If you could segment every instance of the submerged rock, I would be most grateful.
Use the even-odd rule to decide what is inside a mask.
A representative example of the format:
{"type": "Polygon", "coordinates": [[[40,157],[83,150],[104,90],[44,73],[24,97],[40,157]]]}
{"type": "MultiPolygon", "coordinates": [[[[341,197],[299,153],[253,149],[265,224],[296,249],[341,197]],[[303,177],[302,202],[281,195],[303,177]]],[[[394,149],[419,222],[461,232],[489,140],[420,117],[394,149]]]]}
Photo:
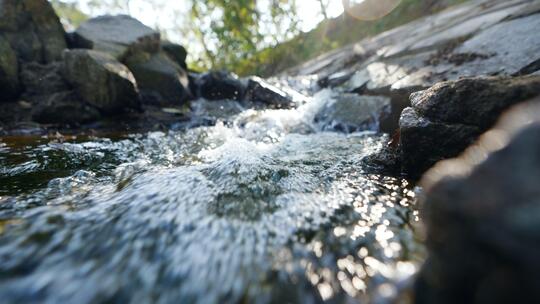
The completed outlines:
{"type": "Polygon", "coordinates": [[[65,37],[65,32],[58,18],[49,2],[45,0],[4,0],[0,2],[0,32],[9,42],[20,60],[25,61],[36,61],[46,63],[61,59],[62,51],[67,47],[65,37]]]}
{"type": "Polygon", "coordinates": [[[160,47],[160,33],[146,26],[136,19],[126,15],[119,15],[115,16],[107,15],[90,19],[82,24],[74,33],[75,46],[81,48],[87,48],[109,53],[117,59],[122,61],[130,54],[136,53],[140,51],[152,53],[156,53],[160,47]]]}
{"type": "Polygon", "coordinates": [[[144,96],[155,96],[154,101],[161,105],[179,105],[185,103],[191,96],[189,89],[189,83],[188,76],[185,70],[171,60],[163,53],[152,54],[140,52],[126,60],[126,64],[135,77],[139,88],[144,96]]]}
{"type": "Polygon", "coordinates": [[[138,92],[135,79],[133,75],[126,66],[122,64],[110,55],[102,52],[91,50],[69,50],[64,53],[64,65],[63,70],[65,77],[74,87],[83,100],[89,104],[94,106],[106,114],[113,114],[129,108],[139,108],[139,102],[138,92]]]}
{"type": "Polygon", "coordinates": [[[353,94],[342,94],[333,99],[329,102],[325,104],[315,116],[314,121],[320,126],[322,130],[344,132],[348,133],[367,130],[379,131],[381,121],[390,111],[390,99],[385,97],[375,96],[364,96],[353,94]]]}
{"type": "Polygon", "coordinates": [[[438,161],[456,156],[477,139],[479,135],[493,125],[503,111],[516,104],[540,94],[540,76],[525,76],[516,78],[494,77],[466,78],[460,80],[440,83],[425,91],[411,94],[412,107],[404,110],[400,119],[400,145],[403,170],[413,177],[418,177],[438,161]]]}
{"type": "Polygon", "coordinates": [[[540,186],[540,105],[538,101],[520,106],[509,114],[492,130],[485,134],[477,144],[466,151],[460,158],[442,162],[427,173],[422,182],[426,190],[422,213],[427,229],[427,244],[429,251],[429,258],[420,274],[416,292],[416,303],[540,303],[539,277],[540,265],[538,258],[540,254],[540,186]]]}
{"type": "Polygon", "coordinates": [[[244,94],[246,87],[236,75],[225,71],[211,71],[204,74],[195,79],[196,96],[211,100],[221,100],[226,99],[237,100],[241,100],[244,94]]]}
{"type": "Polygon", "coordinates": [[[18,62],[16,54],[8,42],[0,34],[0,89],[1,87],[0,96],[0,102],[7,101],[15,99],[18,95],[20,90],[19,86],[18,71],[18,62]]]}

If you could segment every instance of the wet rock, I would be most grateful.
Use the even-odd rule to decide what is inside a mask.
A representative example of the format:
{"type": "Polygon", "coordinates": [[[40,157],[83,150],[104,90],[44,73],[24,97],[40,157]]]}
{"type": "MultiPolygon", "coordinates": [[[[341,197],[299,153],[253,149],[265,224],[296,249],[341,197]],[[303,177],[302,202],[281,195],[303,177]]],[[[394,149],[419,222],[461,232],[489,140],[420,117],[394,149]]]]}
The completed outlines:
{"type": "Polygon", "coordinates": [[[186,57],[187,59],[187,50],[181,45],[177,44],[167,41],[163,41],[161,44],[162,49],[167,55],[170,58],[177,64],[185,70],[187,70],[186,57]]]}
{"type": "Polygon", "coordinates": [[[91,50],[81,50],[67,50],[64,54],[64,63],[63,70],[65,78],[70,82],[84,101],[107,114],[111,114],[119,112],[128,108],[139,108],[139,102],[138,92],[135,79],[133,75],[126,66],[122,64],[110,55],[102,52],[91,50]]]}
{"type": "Polygon", "coordinates": [[[36,61],[46,63],[61,59],[62,51],[66,48],[65,33],[63,28],[50,3],[45,0],[4,0],[0,2],[0,31],[9,42],[17,54],[18,58],[24,61],[36,61]]]}
{"type": "Polygon", "coordinates": [[[226,99],[237,100],[241,100],[244,94],[246,87],[236,75],[225,71],[211,71],[200,76],[195,80],[196,94],[197,97],[201,97],[210,100],[221,100],[226,99]]]}
{"type": "Polygon", "coordinates": [[[5,101],[13,100],[18,96],[19,92],[18,65],[18,61],[15,53],[8,42],[0,34],[0,102],[5,101]]]}
{"type": "Polygon", "coordinates": [[[540,76],[526,76],[517,78],[501,77],[465,78],[460,80],[440,83],[425,91],[415,93],[411,95],[412,106],[420,115],[449,123],[461,123],[486,128],[493,125],[502,111],[519,102],[540,94],[540,76]]]}
{"type": "Polygon", "coordinates": [[[353,94],[343,94],[338,96],[325,105],[320,110],[315,116],[315,121],[323,130],[344,132],[348,133],[358,131],[368,130],[379,131],[381,121],[390,111],[390,99],[385,97],[375,96],[364,96],[353,94]]]}
{"type": "Polygon", "coordinates": [[[492,126],[503,111],[518,103],[540,94],[540,76],[525,76],[516,78],[496,77],[464,78],[460,80],[440,83],[427,90],[411,94],[412,107],[404,110],[400,119],[400,145],[404,171],[413,177],[417,177],[438,161],[447,158],[455,157],[469,145],[475,141],[478,136],[492,126]]]}
{"type": "Polygon", "coordinates": [[[245,110],[240,103],[241,102],[230,100],[225,100],[218,102],[209,101],[204,99],[200,99],[192,102],[191,107],[192,112],[195,119],[199,120],[204,124],[208,124],[213,125],[219,120],[228,123],[232,122],[232,118],[240,113],[245,110]]]}
{"type": "Polygon", "coordinates": [[[146,26],[139,21],[127,15],[119,15],[115,16],[107,15],[90,19],[81,25],[74,33],[75,47],[92,49],[108,53],[120,61],[124,60],[129,54],[140,52],[156,53],[160,47],[160,33],[146,26]]]}
{"type": "Polygon", "coordinates": [[[42,96],[47,96],[55,93],[69,90],[69,86],[62,76],[62,64],[58,62],[47,64],[42,64],[35,62],[23,63],[21,67],[20,77],[24,90],[23,98],[30,100],[38,99],[42,96]]]}
{"type": "Polygon", "coordinates": [[[252,77],[248,79],[248,83],[244,99],[251,102],[259,102],[277,107],[278,108],[286,108],[291,106],[292,101],[290,97],[284,91],[262,79],[258,77],[252,77]]]}
{"type": "Polygon", "coordinates": [[[540,188],[538,184],[540,177],[540,105],[538,101],[521,105],[503,118],[495,128],[484,135],[476,145],[468,149],[460,158],[442,162],[427,173],[422,182],[427,194],[422,201],[422,214],[427,230],[427,244],[430,255],[417,281],[416,303],[540,303],[539,278],[540,264],[538,260],[540,253],[540,188]]]}
{"type": "Polygon", "coordinates": [[[191,96],[189,89],[189,83],[188,76],[185,70],[171,60],[163,53],[152,54],[140,52],[135,55],[130,57],[126,60],[126,64],[135,77],[139,88],[144,96],[154,96],[153,100],[160,105],[179,105],[185,103],[191,96]]]}
{"type": "Polygon", "coordinates": [[[451,124],[432,120],[421,116],[412,108],[407,108],[403,111],[400,121],[400,151],[402,162],[403,170],[413,178],[417,178],[424,172],[437,162],[443,159],[457,156],[461,152],[474,142],[477,137],[482,133],[479,127],[462,124],[451,124]]]}
{"type": "Polygon", "coordinates": [[[73,91],[66,91],[52,94],[48,96],[36,106],[32,111],[32,119],[37,122],[48,124],[65,124],[73,126],[98,120],[101,116],[98,110],[82,101],[81,97],[73,91]]]}

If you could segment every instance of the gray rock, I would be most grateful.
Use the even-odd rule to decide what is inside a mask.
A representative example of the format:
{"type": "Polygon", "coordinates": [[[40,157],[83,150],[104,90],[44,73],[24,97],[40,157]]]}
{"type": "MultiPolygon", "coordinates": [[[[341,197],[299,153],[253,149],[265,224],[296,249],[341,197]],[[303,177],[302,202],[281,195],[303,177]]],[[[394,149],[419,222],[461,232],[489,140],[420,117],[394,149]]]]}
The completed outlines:
{"type": "Polygon", "coordinates": [[[416,290],[416,303],[540,303],[539,277],[540,265],[538,258],[540,251],[540,186],[540,105],[538,100],[521,106],[506,115],[494,129],[484,135],[478,143],[466,151],[460,158],[442,162],[426,174],[422,182],[426,194],[421,201],[423,218],[426,226],[429,257],[420,274],[416,290]]]}
{"type": "Polygon", "coordinates": [[[456,156],[477,139],[478,136],[492,126],[503,112],[511,106],[540,94],[540,78],[536,76],[525,76],[516,78],[494,77],[467,78],[459,80],[440,83],[427,90],[411,95],[412,107],[404,110],[400,119],[400,145],[403,170],[414,178],[418,177],[438,161],[456,156]]]}
{"type": "Polygon", "coordinates": [[[521,101],[531,98],[540,94],[540,76],[525,76],[516,78],[502,77],[466,78],[455,81],[442,82],[425,91],[418,92],[411,95],[412,106],[421,115],[431,119],[447,123],[458,123],[477,126],[484,130],[493,125],[504,110],[521,101]]]}
{"type": "Polygon", "coordinates": [[[135,76],[137,83],[142,94],[148,96],[155,96],[156,102],[161,105],[179,105],[185,103],[191,96],[189,89],[189,82],[187,73],[183,69],[170,59],[163,53],[151,54],[140,52],[126,59],[126,64],[135,76]]]}
{"type": "Polygon", "coordinates": [[[444,159],[458,156],[466,148],[475,141],[478,136],[482,133],[478,127],[461,124],[448,124],[443,122],[433,121],[421,116],[412,108],[406,108],[403,112],[399,122],[400,128],[400,150],[402,167],[403,171],[413,178],[418,178],[424,172],[437,162],[444,159]]]}
{"type": "Polygon", "coordinates": [[[248,81],[247,87],[244,99],[249,102],[261,102],[273,106],[277,108],[286,108],[292,106],[292,98],[285,93],[284,91],[277,87],[258,77],[250,77],[248,81]]]}
{"type": "Polygon", "coordinates": [[[211,71],[201,75],[195,79],[194,84],[196,91],[196,96],[204,98],[208,100],[222,100],[226,99],[235,100],[241,100],[244,95],[247,86],[234,74],[224,71],[211,71]]]}
{"type": "Polygon", "coordinates": [[[12,100],[16,98],[20,92],[18,74],[18,62],[16,54],[8,42],[0,34],[0,102],[12,100]]]}
{"type": "Polygon", "coordinates": [[[61,59],[62,52],[66,47],[65,32],[49,1],[44,0],[3,0],[0,3],[0,30],[10,43],[17,54],[18,58],[24,61],[35,61],[46,63],[61,59]]]}
{"type": "Polygon", "coordinates": [[[101,116],[98,110],[82,101],[81,97],[73,91],[66,91],[64,92],[60,92],[49,95],[32,109],[32,119],[37,122],[47,124],[52,124],[61,125],[65,124],[73,126],[98,120],[101,116]]]}
{"type": "Polygon", "coordinates": [[[391,105],[389,98],[377,96],[364,96],[353,94],[344,94],[338,96],[336,99],[326,104],[315,116],[315,121],[323,130],[344,132],[348,133],[367,130],[380,131],[380,123],[390,112],[391,105]]]}
{"type": "Polygon", "coordinates": [[[69,90],[69,86],[62,76],[62,63],[58,62],[47,64],[42,64],[35,62],[21,64],[20,78],[24,89],[23,99],[33,101],[37,99],[40,99],[44,96],[48,96],[55,93],[69,90]]]}
{"type": "Polygon", "coordinates": [[[90,19],[82,24],[74,33],[75,46],[82,48],[88,48],[108,53],[122,62],[127,56],[141,51],[151,53],[159,52],[160,44],[160,33],[146,26],[139,21],[127,15],[119,15],[115,16],[107,15],[90,19]]]}
{"type": "Polygon", "coordinates": [[[110,55],[99,51],[78,49],[80,50],[66,50],[64,54],[64,63],[63,70],[65,78],[70,82],[84,101],[107,114],[112,114],[123,111],[128,108],[139,108],[139,102],[138,91],[135,79],[133,75],[126,66],[122,64],[110,55]]]}
{"type": "Polygon", "coordinates": [[[187,50],[181,45],[177,44],[167,41],[163,41],[161,44],[162,49],[167,55],[170,58],[177,64],[185,70],[187,70],[186,57],[187,59],[187,50]]]}
{"type": "Polygon", "coordinates": [[[510,75],[517,74],[534,62],[540,60],[540,30],[540,14],[534,14],[533,15],[503,22],[487,29],[463,43],[463,45],[456,49],[454,53],[471,53],[475,52],[481,54],[490,55],[487,59],[481,60],[474,60],[462,68],[478,75],[484,75],[497,74],[510,75]]]}

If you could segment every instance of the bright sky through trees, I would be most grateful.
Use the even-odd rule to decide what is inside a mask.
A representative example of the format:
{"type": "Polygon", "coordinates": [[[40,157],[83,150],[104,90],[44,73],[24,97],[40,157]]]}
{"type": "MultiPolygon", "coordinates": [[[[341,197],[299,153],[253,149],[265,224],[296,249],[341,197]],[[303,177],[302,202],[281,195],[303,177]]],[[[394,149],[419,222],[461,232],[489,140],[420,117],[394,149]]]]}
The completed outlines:
{"type": "MultiPolygon", "coordinates": [[[[149,25],[165,29],[170,28],[179,22],[177,18],[183,18],[189,9],[189,1],[152,0],[154,1],[140,0],[122,1],[125,3],[129,2],[130,14],[149,25]]],[[[312,29],[324,18],[324,14],[321,12],[321,8],[319,0],[297,0],[298,12],[298,16],[301,22],[301,29],[306,32],[312,29]]],[[[343,13],[343,6],[341,0],[322,0],[327,6],[327,14],[329,18],[336,17],[343,13]]],[[[96,11],[92,12],[88,4],[94,0],[68,0],[64,2],[78,2],[85,12],[91,15],[101,14],[110,12],[110,10],[106,11],[96,11]]],[[[265,2],[268,0],[263,0],[259,2],[265,2]]]]}

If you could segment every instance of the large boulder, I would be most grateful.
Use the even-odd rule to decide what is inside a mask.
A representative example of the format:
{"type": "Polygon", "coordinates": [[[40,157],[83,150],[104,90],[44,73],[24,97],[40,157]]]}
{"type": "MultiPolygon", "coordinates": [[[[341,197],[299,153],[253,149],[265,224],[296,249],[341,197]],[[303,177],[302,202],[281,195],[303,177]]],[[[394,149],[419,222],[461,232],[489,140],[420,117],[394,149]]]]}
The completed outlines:
{"type": "Polygon", "coordinates": [[[438,161],[456,156],[477,139],[478,136],[492,126],[503,111],[518,103],[540,94],[540,77],[535,75],[512,78],[506,77],[490,77],[468,78],[440,83],[427,90],[411,94],[412,107],[405,109],[400,117],[400,145],[403,170],[412,177],[418,177],[438,161]]]}
{"type": "Polygon", "coordinates": [[[19,93],[18,64],[18,62],[16,54],[8,42],[0,34],[0,102],[4,101],[8,101],[16,98],[19,93]]]}
{"type": "Polygon", "coordinates": [[[46,63],[61,59],[62,51],[67,47],[65,37],[65,32],[58,18],[49,2],[45,0],[0,0],[0,33],[3,34],[17,54],[18,58],[24,61],[35,61],[46,63]]]}
{"type": "Polygon", "coordinates": [[[130,57],[126,60],[126,64],[134,75],[142,95],[153,97],[158,104],[165,105],[179,105],[186,102],[191,96],[189,89],[189,82],[187,73],[181,67],[171,60],[163,53],[150,54],[148,53],[140,52],[135,55],[130,57]]]}
{"type": "Polygon", "coordinates": [[[107,15],[90,19],[82,24],[74,33],[74,43],[75,47],[92,49],[108,53],[122,62],[128,56],[140,52],[156,53],[160,49],[160,33],[146,26],[138,20],[126,15],[117,15],[115,16],[107,15]]]}
{"type": "Polygon", "coordinates": [[[521,105],[503,118],[498,125],[483,136],[476,145],[468,149],[460,158],[441,162],[425,175],[421,184],[426,191],[421,202],[422,210],[421,214],[426,226],[429,257],[420,274],[416,290],[416,303],[496,303],[540,303],[540,260],[540,169],[540,105],[538,101],[521,105]]]}
{"type": "Polygon", "coordinates": [[[112,114],[120,112],[128,108],[139,108],[139,102],[138,91],[135,79],[130,70],[110,55],[102,52],[91,50],[77,49],[79,50],[66,50],[64,54],[64,63],[63,70],[64,76],[76,90],[83,100],[106,114],[112,114]]]}

